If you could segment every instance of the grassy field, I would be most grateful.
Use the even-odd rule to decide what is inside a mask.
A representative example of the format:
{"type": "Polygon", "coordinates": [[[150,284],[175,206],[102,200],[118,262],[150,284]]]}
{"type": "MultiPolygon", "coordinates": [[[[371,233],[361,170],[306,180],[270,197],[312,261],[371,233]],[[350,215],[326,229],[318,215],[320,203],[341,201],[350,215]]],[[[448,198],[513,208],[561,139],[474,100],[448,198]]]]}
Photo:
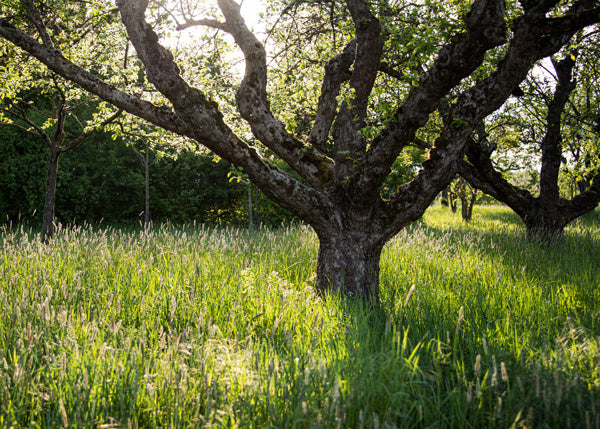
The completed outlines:
{"type": "Polygon", "coordinates": [[[477,208],[470,226],[441,208],[430,209],[422,221],[397,236],[385,249],[381,262],[381,304],[316,297],[311,286],[316,262],[317,239],[309,229],[301,226],[251,232],[243,230],[161,226],[148,233],[79,227],[59,230],[56,240],[47,248],[29,231],[5,227],[0,236],[0,427],[282,427],[367,427],[423,427],[442,428],[523,427],[600,428],[600,213],[591,213],[569,228],[561,242],[541,244],[526,241],[517,218],[502,207],[477,208]]]}

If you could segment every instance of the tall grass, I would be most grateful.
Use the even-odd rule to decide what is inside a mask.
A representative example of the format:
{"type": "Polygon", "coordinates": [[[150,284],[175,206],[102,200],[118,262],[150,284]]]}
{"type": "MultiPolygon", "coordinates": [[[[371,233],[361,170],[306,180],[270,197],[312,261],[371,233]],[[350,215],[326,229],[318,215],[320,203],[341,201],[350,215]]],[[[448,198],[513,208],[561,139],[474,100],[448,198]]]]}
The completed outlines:
{"type": "Polygon", "coordinates": [[[311,230],[301,226],[269,230],[215,229],[191,225],[180,229],[166,224],[149,232],[81,227],[60,229],[51,246],[43,246],[31,231],[6,227],[0,235],[0,426],[9,427],[441,427],[600,427],[600,234],[595,213],[567,230],[563,241],[543,244],[528,242],[507,209],[480,209],[469,226],[439,208],[427,212],[423,222],[402,232],[385,248],[381,261],[381,303],[316,296],[311,286],[316,264],[317,241],[311,230]]]}

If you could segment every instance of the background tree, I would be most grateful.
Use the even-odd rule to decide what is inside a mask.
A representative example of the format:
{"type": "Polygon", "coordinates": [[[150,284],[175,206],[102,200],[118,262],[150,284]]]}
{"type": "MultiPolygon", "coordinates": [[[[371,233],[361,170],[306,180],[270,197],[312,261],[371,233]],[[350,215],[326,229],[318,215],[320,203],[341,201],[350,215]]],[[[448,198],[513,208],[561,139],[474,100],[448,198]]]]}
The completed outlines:
{"type": "Polygon", "coordinates": [[[564,112],[562,129],[563,135],[563,148],[564,158],[568,161],[562,164],[561,176],[569,185],[569,192],[572,198],[576,192],[583,193],[591,188],[594,177],[600,169],[600,90],[598,82],[600,82],[600,64],[598,60],[600,53],[600,42],[598,33],[600,29],[596,26],[593,32],[581,36],[577,44],[573,48],[580,52],[578,56],[577,77],[577,86],[569,100],[564,112]]]}
{"type": "MultiPolygon", "coordinates": [[[[52,236],[54,231],[54,219],[59,158],[64,153],[76,148],[101,127],[113,121],[120,115],[121,111],[116,112],[99,122],[94,123],[90,120],[89,109],[86,113],[87,105],[93,102],[91,97],[85,96],[78,90],[74,91],[53,74],[36,73],[31,74],[23,83],[30,83],[10,98],[2,98],[3,106],[0,110],[0,126],[9,126],[18,128],[38,138],[46,144],[48,152],[44,208],[42,217],[41,238],[43,242],[47,242],[52,236]],[[78,132],[68,135],[66,131],[66,123],[69,119],[79,126],[78,132]],[[87,112],[88,119],[82,119],[87,112]]],[[[71,126],[71,131],[76,128],[71,126]]]]}
{"type": "Polygon", "coordinates": [[[470,186],[468,182],[461,177],[457,177],[452,183],[450,188],[456,199],[460,200],[461,204],[461,216],[463,220],[467,222],[472,219],[473,208],[477,199],[478,189],[470,186]]]}
{"type": "MultiPolygon", "coordinates": [[[[510,115],[520,115],[514,122],[520,130],[521,144],[526,145],[530,141],[542,157],[539,166],[539,192],[537,196],[528,190],[510,183],[496,168],[491,157],[498,145],[492,138],[492,142],[482,140],[478,143],[472,140],[467,150],[467,160],[462,164],[461,174],[473,185],[508,205],[521,217],[529,235],[552,236],[562,233],[564,227],[574,219],[595,208],[600,201],[600,178],[598,166],[598,133],[594,128],[597,115],[592,106],[598,99],[597,88],[590,87],[584,66],[577,71],[574,54],[570,50],[561,61],[553,60],[556,82],[553,93],[540,82],[542,76],[531,76],[528,85],[529,95],[521,98],[511,110],[510,115]],[[579,195],[569,200],[560,194],[560,176],[561,168],[565,174],[575,177],[573,172],[585,170],[588,184],[579,195]],[[588,84],[576,91],[576,73],[588,84]],[[587,160],[587,169],[585,164],[582,160],[587,160]],[[587,124],[583,119],[588,118],[587,124]]],[[[581,61],[596,61],[580,52],[581,61]]],[[[580,50],[584,47],[581,43],[580,50]]]]}
{"type": "Polygon", "coordinates": [[[398,56],[404,52],[401,44],[389,43],[392,34],[411,34],[420,39],[415,27],[387,17],[402,16],[409,11],[422,10],[422,5],[390,4],[376,10],[363,0],[348,0],[340,6],[350,18],[343,46],[339,46],[335,55],[325,62],[315,117],[307,140],[300,137],[275,116],[269,102],[266,47],[245,27],[238,4],[230,0],[218,0],[220,15],[187,21],[229,33],[245,56],[245,74],[236,91],[236,107],[253,134],[252,144],[247,143],[226,124],[221,108],[206,92],[188,84],[170,51],[160,44],[161,22],[153,20],[146,0],[117,0],[117,4],[126,32],[145,68],[147,78],[169,103],[160,106],[127,91],[126,87],[115,88],[67,58],[64,45],[51,45],[5,9],[0,24],[0,35],[39,59],[49,68],[109,102],[156,125],[197,141],[239,168],[269,197],[311,225],[318,235],[320,245],[317,266],[317,285],[320,290],[344,291],[360,295],[377,295],[380,253],[385,243],[406,225],[419,218],[438,193],[449,184],[455,174],[461,150],[477,124],[502,105],[512,90],[520,84],[536,61],[557,52],[578,30],[599,20],[600,8],[594,1],[554,1],[510,3],[509,9],[501,0],[476,0],[469,6],[462,3],[427,3],[450,23],[440,32],[433,21],[431,34],[424,33],[432,53],[419,56],[421,64],[407,66],[404,73],[393,73],[401,91],[391,100],[374,90],[387,64],[404,65],[398,56]],[[452,94],[444,125],[418,174],[385,199],[380,192],[396,159],[426,125],[443,98],[452,94]],[[301,179],[278,168],[259,152],[262,145],[286,163],[301,179]],[[455,94],[451,92],[470,76],[469,84],[455,94]]]}
{"type": "MultiPolygon", "coordinates": [[[[46,177],[45,199],[42,218],[41,241],[47,242],[53,235],[57,180],[59,159],[62,154],[76,148],[100,128],[114,121],[121,113],[108,104],[101,112],[94,114],[94,107],[100,104],[97,97],[83,91],[77,86],[46,69],[40,69],[29,57],[4,41],[2,45],[1,72],[4,83],[0,89],[0,125],[16,127],[38,138],[45,143],[48,149],[48,163],[46,177]],[[67,133],[67,127],[71,132],[67,133]]],[[[54,46],[55,41],[68,40],[70,54],[77,55],[79,50],[88,50],[94,43],[93,38],[88,37],[91,31],[71,31],[67,28],[60,27],[56,16],[51,13],[42,18],[39,11],[31,1],[25,0],[20,6],[21,17],[27,20],[47,46],[54,46]],[[54,42],[49,35],[46,25],[54,26],[58,25],[54,42]]],[[[100,49],[94,60],[107,60],[106,52],[100,49]]],[[[76,13],[84,17],[88,9],[79,7],[76,13]]],[[[98,22],[99,26],[106,22],[106,15],[101,15],[98,22]]],[[[73,8],[69,8],[68,12],[74,12],[73,8]]]]}

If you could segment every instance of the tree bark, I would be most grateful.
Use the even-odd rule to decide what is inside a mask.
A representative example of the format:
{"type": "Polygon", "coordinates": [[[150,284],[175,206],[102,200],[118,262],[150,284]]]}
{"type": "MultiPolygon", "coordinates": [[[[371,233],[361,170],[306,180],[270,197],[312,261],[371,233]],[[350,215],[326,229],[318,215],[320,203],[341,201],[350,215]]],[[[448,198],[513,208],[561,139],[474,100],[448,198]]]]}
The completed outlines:
{"type": "Polygon", "coordinates": [[[54,222],[56,193],[56,185],[57,181],[59,157],[61,153],[59,149],[51,146],[48,161],[47,175],[46,179],[45,200],[42,220],[41,237],[41,242],[46,243],[54,236],[54,222]]]}
{"type": "Polygon", "coordinates": [[[465,222],[469,222],[472,218],[473,207],[477,197],[476,193],[472,192],[472,193],[461,196],[461,214],[462,218],[465,222]]]}
{"type": "Polygon", "coordinates": [[[379,265],[382,248],[382,244],[370,244],[372,239],[367,233],[354,229],[343,229],[333,228],[319,235],[319,248],[317,264],[317,288],[322,293],[327,292],[344,293],[350,296],[370,296],[377,299],[379,291],[379,265]]]}
{"type": "Polygon", "coordinates": [[[471,218],[469,207],[469,202],[467,198],[461,198],[461,216],[464,221],[468,222],[471,218]]]}
{"type": "Polygon", "coordinates": [[[563,233],[564,227],[571,221],[570,216],[561,214],[563,213],[568,214],[569,212],[563,203],[551,206],[542,203],[534,205],[522,219],[526,228],[526,233],[528,237],[536,237],[543,240],[547,240],[560,237],[563,233]]]}
{"type": "Polygon", "coordinates": [[[457,199],[455,195],[451,192],[449,194],[449,201],[450,207],[453,213],[456,213],[457,209],[457,199]]]}
{"type": "Polygon", "coordinates": [[[448,189],[444,189],[441,194],[441,205],[445,207],[449,207],[449,193],[448,189]]]}

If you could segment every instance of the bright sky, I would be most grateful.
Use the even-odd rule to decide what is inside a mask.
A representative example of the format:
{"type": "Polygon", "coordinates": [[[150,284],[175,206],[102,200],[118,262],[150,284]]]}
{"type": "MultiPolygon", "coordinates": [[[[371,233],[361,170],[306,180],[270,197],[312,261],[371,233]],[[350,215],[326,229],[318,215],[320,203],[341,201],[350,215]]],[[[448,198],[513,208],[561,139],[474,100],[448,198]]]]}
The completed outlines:
{"type": "MultiPolygon", "coordinates": [[[[264,26],[259,23],[260,20],[259,15],[265,8],[264,4],[266,0],[235,0],[238,4],[241,3],[241,14],[247,25],[254,33],[259,40],[263,40],[265,32],[264,26]]],[[[168,37],[162,41],[167,47],[178,43],[178,40],[188,40],[192,36],[197,27],[193,27],[182,31],[183,32],[174,32],[176,37],[172,39],[168,37]]],[[[231,56],[239,62],[236,69],[242,76],[244,69],[243,56],[239,50],[234,50],[231,56]]],[[[217,0],[200,0],[202,1],[206,1],[216,6],[217,0]]],[[[195,16],[196,20],[205,16],[195,16]]],[[[216,19],[223,20],[223,18],[218,18],[219,14],[216,19]]]]}
{"type": "MultiPolygon", "coordinates": [[[[264,8],[263,0],[242,0],[241,14],[249,28],[260,32],[261,29],[258,24],[259,18],[259,14],[264,8]]],[[[239,2],[239,0],[235,0],[239,2]]]]}

